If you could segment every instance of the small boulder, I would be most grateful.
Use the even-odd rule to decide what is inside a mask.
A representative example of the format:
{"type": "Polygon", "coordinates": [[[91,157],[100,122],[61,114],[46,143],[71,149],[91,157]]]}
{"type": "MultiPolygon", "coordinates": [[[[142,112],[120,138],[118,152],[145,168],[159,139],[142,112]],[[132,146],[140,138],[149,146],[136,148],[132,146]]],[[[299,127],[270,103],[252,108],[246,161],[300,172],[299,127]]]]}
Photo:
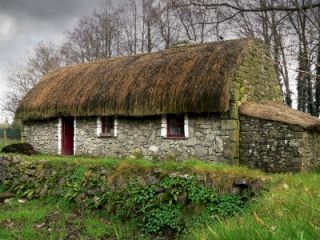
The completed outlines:
{"type": "Polygon", "coordinates": [[[22,204],[26,203],[28,201],[25,199],[18,199],[18,202],[22,204]]]}
{"type": "Polygon", "coordinates": [[[10,199],[16,196],[15,195],[15,194],[11,192],[4,192],[0,193],[0,203],[4,203],[6,199],[10,199]]]}
{"type": "Polygon", "coordinates": [[[11,204],[14,200],[14,198],[8,198],[4,200],[4,204],[11,204]]]}

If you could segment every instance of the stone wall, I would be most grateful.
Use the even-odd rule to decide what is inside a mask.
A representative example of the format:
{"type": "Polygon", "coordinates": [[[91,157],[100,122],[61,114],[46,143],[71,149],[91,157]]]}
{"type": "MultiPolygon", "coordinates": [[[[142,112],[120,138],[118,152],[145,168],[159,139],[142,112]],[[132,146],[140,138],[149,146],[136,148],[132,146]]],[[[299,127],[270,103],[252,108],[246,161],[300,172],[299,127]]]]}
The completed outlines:
{"type": "MultiPolygon", "coordinates": [[[[248,189],[255,192],[261,188],[262,184],[260,178],[250,174],[239,171],[234,171],[231,175],[226,172],[222,172],[218,169],[205,169],[200,175],[197,169],[197,164],[193,167],[188,165],[182,166],[177,163],[172,163],[170,168],[156,164],[145,166],[142,164],[137,164],[131,160],[112,160],[108,159],[97,161],[93,158],[88,158],[77,161],[71,161],[67,158],[63,159],[59,158],[55,159],[51,157],[49,161],[45,159],[39,160],[25,159],[21,156],[4,155],[0,155],[0,184],[16,192],[18,195],[30,198],[45,196],[67,197],[79,203],[82,207],[86,204],[98,201],[100,196],[105,196],[107,192],[117,191],[131,184],[137,183],[144,186],[149,185],[157,185],[162,180],[167,177],[171,178],[180,177],[184,179],[191,177],[196,177],[197,181],[205,186],[214,188],[218,193],[227,194],[225,193],[239,194],[244,193],[248,189]],[[81,188],[78,188],[81,181],[81,188]]],[[[159,194],[165,189],[159,187],[159,194]]]]}
{"type": "MultiPolygon", "coordinates": [[[[277,75],[273,60],[270,61],[271,57],[267,49],[262,45],[254,45],[247,51],[243,53],[243,57],[240,64],[233,75],[231,76],[230,91],[229,108],[228,112],[223,114],[229,119],[235,121],[238,126],[240,126],[239,117],[239,106],[243,103],[247,101],[261,102],[266,101],[272,101],[282,103],[283,98],[277,75]]],[[[240,135],[239,128],[234,128],[231,133],[231,139],[230,143],[227,147],[234,162],[238,162],[240,149],[239,148],[240,135]]]]}
{"type": "Polygon", "coordinates": [[[230,141],[232,137],[232,131],[239,127],[234,120],[221,120],[221,117],[217,115],[203,116],[189,115],[189,138],[185,139],[171,139],[161,137],[161,120],[160,116],[153,117],[131,118],[118,118],[118,136],[110,138],[97,137],[96,130],[97,129],[96,118],[77,118],[76,143],[76,155],[102,155],[122,157],[128,156],[140,151],[145,158],[164,158],[175,157],[178,159],[185,159],[194,157],[198,159],[202,159],[217,162],[230,162],[234,161],[230,148],[230,141]]]}
{"type": "Polygon", "coordinates": [[[53,120],[28,122],[24,124],[23,135],[25,142],[29,143],[33,146],[35,150],[43,153],[52,154],[57,154],[58,152],[58,121],[59,120],[55,119],[53,120]]]}
{"type": "MultiPolygon", "coordinates": [[[[237,149],[238,145],[239,127],[238,121],[234,120],[222,119],[220,115],[195,115],[189,114],[189,137],[186,139],[171,139],[161,137],[161,116],[150,117],[130,118],[118,117],[118,136],[109,138],[97,136],[97,121],[95,117],[89,118],[76,118],[76,125],[75,136],[76,155],[103,156],[127,157],[139,152],[146,158],[170,158],[175,157],[180,160],[182,159],[193,158],[208,160],[216,162],[238,163],[238,153],[237,149]]],[[[34,146],[36,150],[45,153],[54,154],[58,154],[58,119],[51,121],[26,123],[24,129],[25,141],[34,146]]]]}
{"type": "Polygon", "coordinates": [[[305,130],[301,127],[278,122],[254,118],[253,117],[241,116],[240,119],[241,124],[240,131],[240,163],[251,168],[258,168],[270,172],[294,172],[311,168],[319,164],[320,162],[320,151],[317,147],[320,141],[320,134],[305,130]]]}
{"type": "Polygon", "coordinates": [[[233,98],[238,102],[238,105],[246,101],[260,102],[265,101],[272,101],[280,103],[284,102],[282,93],[278,79],[275,67],[270,55],[269,51],[262,45],[259,46],[254,46],[244,53],[243,59],[241,63],[235,73],[231,88],[232,93],[237,96],[233,98]]]}

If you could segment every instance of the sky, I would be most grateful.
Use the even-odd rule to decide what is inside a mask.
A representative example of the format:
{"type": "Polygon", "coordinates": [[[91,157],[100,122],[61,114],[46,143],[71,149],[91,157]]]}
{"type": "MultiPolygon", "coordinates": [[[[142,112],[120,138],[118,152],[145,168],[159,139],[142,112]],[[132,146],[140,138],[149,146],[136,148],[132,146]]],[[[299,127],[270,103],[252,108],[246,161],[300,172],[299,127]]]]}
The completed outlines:
{"type": "MultiPolygon", "coordinates": [[[[4,102],[6,92],[10,87],[10,83],[6,82],[6,74],[10,66],[23,61],[36,45],[41,41],[51,41],[58,44],[64,39],[64,31],[71,30],[80,17],[91,14],[95,8],[97,8],[100,0],[0,0],[0,103],[4,102]]],[[[5,119],[5,115],[0,109],[0,122],[5,119]]]]}

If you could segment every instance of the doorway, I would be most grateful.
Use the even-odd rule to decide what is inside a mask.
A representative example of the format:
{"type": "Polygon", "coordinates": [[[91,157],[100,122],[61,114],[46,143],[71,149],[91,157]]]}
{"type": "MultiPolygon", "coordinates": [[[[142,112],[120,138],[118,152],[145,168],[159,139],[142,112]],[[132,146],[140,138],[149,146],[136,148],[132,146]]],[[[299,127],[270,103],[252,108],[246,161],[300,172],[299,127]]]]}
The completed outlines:
{"type": "Polygon", "coordinates": [[[72,118],[62,118],[62,130],[61,137],[62,135],[62,140],[61,145],[62,143],[61,151],[62,155],[73,155],[74,151],[74,119],[72,118]]]}

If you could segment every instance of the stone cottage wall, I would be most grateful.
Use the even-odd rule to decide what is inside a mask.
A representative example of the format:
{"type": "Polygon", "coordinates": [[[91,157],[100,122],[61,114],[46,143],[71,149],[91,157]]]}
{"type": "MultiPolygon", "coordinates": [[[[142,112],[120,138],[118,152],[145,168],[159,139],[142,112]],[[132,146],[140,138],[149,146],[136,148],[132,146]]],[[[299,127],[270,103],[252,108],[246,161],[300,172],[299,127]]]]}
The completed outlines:
{"type": "Polygon", "coordinates": [[[118,136],[110,138],[97,137],[96,132],[97,127],[96,118],[77,118],[76,143],[76,155],[103,155],[123,157],[131,155],[137,152],[141,152],[144,157],[151,158],[164,158],[175,157],[178,159],[183,159],[195,157],[201,159],[217,162],[229,162],[234,160],[230,158],[230,140],[232,137],[232,131],[238,127],[233,120],[221,120],[220,116],[215,115],[207,116],[191,116],[189,113],[189,139],[175,139],[163,138],[160,133],[161,127],[161,120],[160,116],[154,117],[132,118],[118,118],[118,136]]]}
{"type": "Polygon", "coordinates": [[[301,127],[278,122],[254,118],[253,117],[241,116],[240,119],[241,124],[240,131],[240,163],[251,168],[258,168],[270,172],[279,172],[298,171],[308,169],[319,164],[320,162],[320,151],[317,147],[320,140],[320,134],[305,130],[301,127]]]}
{"type": "Polygon", "coordinates": [[[29,122],[24,124],[23,139],[24,137],[25,142],[30,143],[35,149],[35,150],[43,153],[52,154],[57,154],[58,152],[58,120],[56,119],[54,120],[29,122]]]}
{"type": "MultiPolygon", "coordinates": [[[[233,139],[238,139],[239,126],[235,120],[221,119],[221,115],[208,115],[202,116],[189,114],[189,138],[185,139],[175,139],[163,138],[160,133],[161,127],[161,116],[134,118],[126,118],[122,117],[118,118],[118,136],[109,138],[97,136],[97,117],[85,118],[76,118],[75,141],[76,148],[75,153],[77,155],[125,157],[135,154],[140,153],[147,158],[170,158],[174,157],[178,159],[195,158],[217,162],[238,163],[238,159],[235,157],[234,152],[237,148],[238,142],[233,139]]],[[[45,153],[54,154],[58,154],[58,120],[52,121],[26,123],[24,130],[25,140],[34,146],[36,150],[45,153]]]]}

